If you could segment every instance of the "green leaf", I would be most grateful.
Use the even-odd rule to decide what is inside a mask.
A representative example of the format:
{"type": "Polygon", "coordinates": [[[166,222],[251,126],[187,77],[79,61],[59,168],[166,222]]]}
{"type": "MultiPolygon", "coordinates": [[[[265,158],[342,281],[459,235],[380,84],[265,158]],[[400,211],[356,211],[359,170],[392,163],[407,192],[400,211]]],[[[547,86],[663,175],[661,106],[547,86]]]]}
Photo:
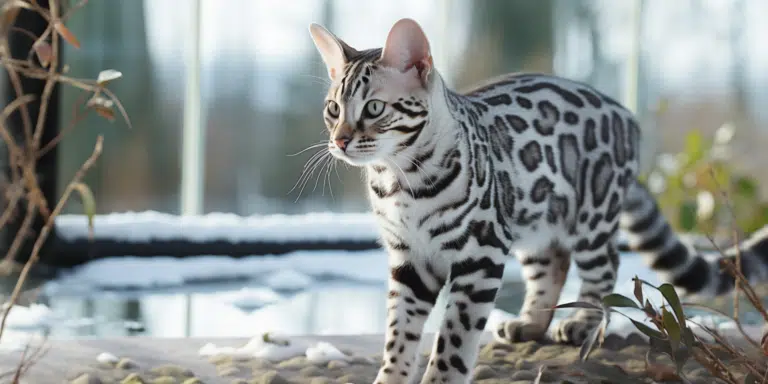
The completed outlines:
{"type": "Polygon", "coordinates": [[[644,300],[643,299],[642,282],[636,275],[633,279],[634,283],[634,295],[638,302],[642,304],[644,300]]]}
{"type": "Polygon", "coordinates": [[[758,188],[757,184],[755,180],[751,178],[743,176],[739,176],[734,183],[734,192],[737,194],[749,199],[753,199],[757,197],[758,192],[758,188]]]}
{"type": "Polygon", "coordinates": [[[566,303],[558,305],[557,305],[553,308],[557,309],[574,308],[586,309],[603,310],[603,308],[597,305],[587,302],[569,302],[571,303],[566,303]]]}
{"type": "Polygon", "coordinates": [[[81,198],[83,205],[85,214],[88,220],[89,236],[92,241],[94,237],[94,219],[96,212],[96,208],[95,199],[91,190],[86,184],[82,183],[77,183],[72,186],[79,194],[81,198]]]}
{"type": "Polygon", "coordinates": [[[696,227],[697,221],[697,205],[696,201],[692,200],[686,200],[681,203],[679,207],[679,222],[680,228],[684,231],[690,232],[696,227]]]}
{"type": "Polygon", "coordinates": [[[665,335],[658,331],[653,329],[642,323],[633,319],[629,319],[635,326],[638,330],[644,334],[649,337],[654,338],[661,340],[666,340],[667,338],[665,335]]]}
{"type": "Polygon", "coordinates": [[[680,328],[686,328],[686,320],[682,306],[682,305],[675,289],[674,286],[668,283],[663,283],[659,288],[659,290],[662,294],[667,302],[669,303],[673,310],[677,319],[680,328]]]}
{"type": "Polygon", "coordinates": [[[617,293],[613,293],[603,297],[602,301],[604,306],[611,307],[625,307],[639,309],[641,308],[633,301],[629,298],[617,293]]]}
{"type": "Polygon", "coordinates": [[[604,338],[605,332],[609,322],[610,318],[608,312],[604,313],[601,321],[598,327],[595,327],[591,332],[589,336],[584,342],[581,346],[579,353],[580,360],[585,362],[595,347],[598,341],[604,338]]]}
{"type": "Polygon", "coordinates": [[[696,129],[689,131],[685,138],[684,150],[688,158],[689,165],[698,162],[703,156],[705,152],[705,144],[704,139],[700,131],[696,129]]]}
{"type": "Polygon", "coordinates": [[[670,338],[672,350],[675,351],[678,349],[681,337],[681,333],[680,328],[673,315],[666,308],[662,308],[662,323],[666,331],[670,338]]]}

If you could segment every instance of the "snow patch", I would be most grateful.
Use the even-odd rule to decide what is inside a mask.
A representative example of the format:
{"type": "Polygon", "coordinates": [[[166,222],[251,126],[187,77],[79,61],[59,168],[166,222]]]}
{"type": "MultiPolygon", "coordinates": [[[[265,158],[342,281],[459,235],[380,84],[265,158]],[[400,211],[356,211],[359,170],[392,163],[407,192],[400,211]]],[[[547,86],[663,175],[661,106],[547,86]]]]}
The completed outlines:
{"type": "Polygon", "coordinates": [[[234,292],[222,295],[221,298],[226,302],[244,311],[253,311],[278,301],[283,297],[271,289],[267,288],[256,287],[256,288],[247,287],[234,292]]]}
{"type": "MultiPolygon", "coordinates": [[[[126,212],[96,215],[94,219],[94,239],[100,239],[133,242],[148,242],[154,240],[172,240],[185,239],[197,242],[206,242],[222,240],[234,243],[266,241],[317,241],[340,240],[367,241],[377,240],[379,234],[374,215],[368,213],[338,213],[322,212],[297,215],[263,215],[243,216],[227,213],[216,213],[194,216],[181,216],[152,211],[126,212]]],[[[69,241],[88,238],[89,234],[86,215],[70,214],[56,217],[56,226],[58,235],[69,241]]]]}
{"type": "Polygon", "coordinates": [[[101,352],[96,358],[97,362],[108,365],[115,364],[119,362],[119,358],[116,356],[108,352],[101,352]]]}

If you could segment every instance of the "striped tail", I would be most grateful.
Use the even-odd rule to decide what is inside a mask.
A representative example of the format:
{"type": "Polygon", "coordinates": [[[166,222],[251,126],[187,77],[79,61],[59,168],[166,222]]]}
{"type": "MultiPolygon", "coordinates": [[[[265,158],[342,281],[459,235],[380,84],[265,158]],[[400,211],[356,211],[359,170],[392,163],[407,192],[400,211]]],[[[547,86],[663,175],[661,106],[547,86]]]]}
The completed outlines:
{"type": "MultiPolygon", "coordinates": [[[[655,197],[637,180],[628,190],[620,220],[620,228],[626,233],[629,251],[639,252],[649,267],[658,273],[662,281],[671,283],[685,294],[711,296],[720,295],[731,291],[734,286],[734,278],[720,267],[719,262],[722,257],[736,259],[738,249],[734,246],[724,251],[724,255],[717,254],[704,256],[691,245],[684,243],[674,231],[660,210],[655,197]]],[[[768,225],[740,243],[742,271],[750,282],[768,281],[768,225]]]]}

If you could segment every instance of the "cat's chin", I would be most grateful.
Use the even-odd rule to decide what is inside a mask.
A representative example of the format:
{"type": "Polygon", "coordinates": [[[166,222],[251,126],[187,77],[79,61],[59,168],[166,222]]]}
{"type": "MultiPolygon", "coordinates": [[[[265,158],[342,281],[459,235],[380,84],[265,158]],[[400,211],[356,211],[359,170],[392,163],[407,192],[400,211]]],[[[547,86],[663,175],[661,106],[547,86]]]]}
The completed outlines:
{"type": "Polygon", "coordinates": [[[374,156],[357,155],[352,155],[341,153],[331,153],[334,157],[345,162],[350,165],[357,167],[362,167],[376,163],[378,160],[378,158],[374,156]]]}

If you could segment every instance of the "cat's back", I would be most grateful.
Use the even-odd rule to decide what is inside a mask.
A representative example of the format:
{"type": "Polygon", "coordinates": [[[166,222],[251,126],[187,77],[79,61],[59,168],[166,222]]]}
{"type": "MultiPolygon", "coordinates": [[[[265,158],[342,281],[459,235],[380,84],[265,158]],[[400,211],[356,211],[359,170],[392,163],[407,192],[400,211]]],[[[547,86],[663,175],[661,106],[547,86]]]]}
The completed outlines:
{"type": "Polygon", "coordinates": [[[545,99],[551,102],[579,110],[597,109],[602,110],[617,110],[621,113],[631,115],[631,112],[613,98],[585,83],[554,75],[541,73],[519,72],[521,73],[511,73],[491,78],[460,92],[460,94],[475,102],[482,102],[492,106],[509,106],[516,105],[523,109],[531,109],[536,108],[534,102],[545,99]]]}

